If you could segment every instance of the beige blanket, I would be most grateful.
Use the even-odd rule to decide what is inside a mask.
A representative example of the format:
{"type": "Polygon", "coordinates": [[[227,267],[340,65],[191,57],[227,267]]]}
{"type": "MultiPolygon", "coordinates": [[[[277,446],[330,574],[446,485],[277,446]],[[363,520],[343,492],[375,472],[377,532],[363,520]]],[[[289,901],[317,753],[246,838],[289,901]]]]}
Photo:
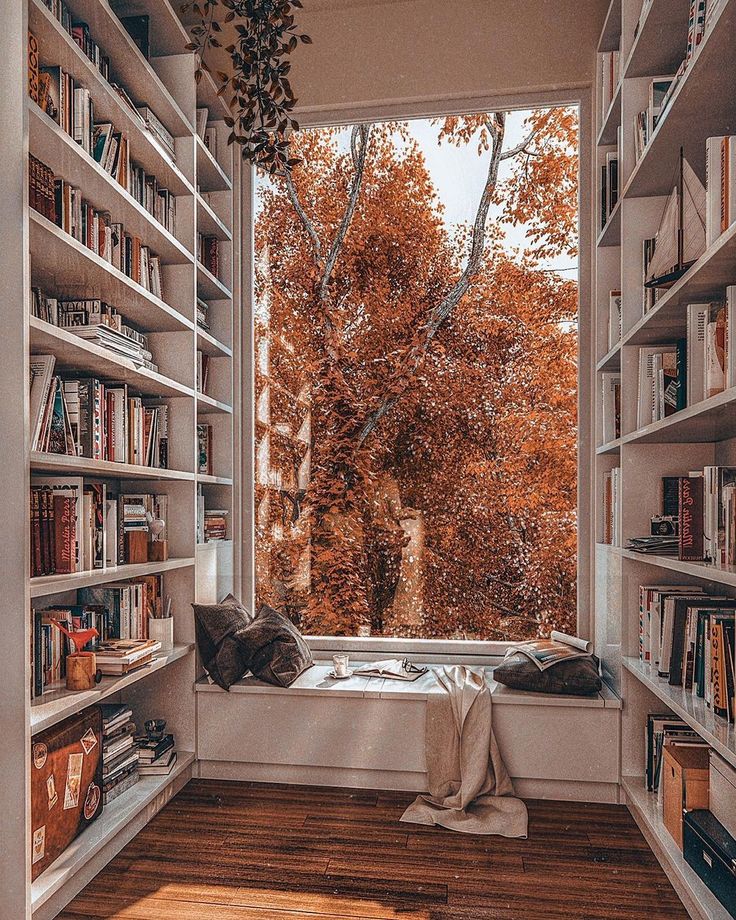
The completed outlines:
{"type": "Polygon", "coordinates": [[[438,825],[464,833],[523,837],[527,836],[527,810],[522,800],[515,797],[512,782],[503,762],[493,733],[491,695],[483,675],[463,666],[447,666],[433,672],[444,692],[429,694],[425,737],[429,795],[420,795],[402,816],[401,821],[430,825],[438,825]]]}

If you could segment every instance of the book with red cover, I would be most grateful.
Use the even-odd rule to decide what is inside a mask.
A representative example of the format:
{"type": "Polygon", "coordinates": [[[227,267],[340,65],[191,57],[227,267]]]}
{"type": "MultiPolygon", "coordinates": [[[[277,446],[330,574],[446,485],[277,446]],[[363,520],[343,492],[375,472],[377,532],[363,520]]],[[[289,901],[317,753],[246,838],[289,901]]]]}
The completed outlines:
{"type": "Polygon", "coordinates": [[[76,551],[75,547],[76,535],[76,500],[71,496],[57,493],[53,495],[55,540],[55,574],[70,574],[76,571],[76,551]]]}
{"type": "Polygon", "coordinates": [[[680,523],[679,532],[679,560],[684,561],[703,561],[704,555],[704,481],[702,477],[687,477],[680,477],[679,488],[680,523]]]}

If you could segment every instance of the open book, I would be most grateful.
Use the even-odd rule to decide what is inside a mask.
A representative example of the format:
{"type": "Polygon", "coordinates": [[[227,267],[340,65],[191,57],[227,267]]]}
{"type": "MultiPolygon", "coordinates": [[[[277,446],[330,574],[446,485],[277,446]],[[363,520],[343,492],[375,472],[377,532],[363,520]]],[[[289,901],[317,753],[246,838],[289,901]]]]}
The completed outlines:
{"type": "Polygon", "coordinates": [[[549,639],[541,639],[515,645],[508,649],[506,657],[518,652],[527,656],[542,671],[564,661],[569,661],[590,656],[593,646],[592,642],[567,635],[553,630],[549,639]]]}
{"type": "Polygon", "coordinates": [[[428,671],[428,667],[418,667],[406,659],[390,659],[369,663],[353,671],[353,676],[372,677],[379,677],[407,681],[413,681],[428,671]]]}

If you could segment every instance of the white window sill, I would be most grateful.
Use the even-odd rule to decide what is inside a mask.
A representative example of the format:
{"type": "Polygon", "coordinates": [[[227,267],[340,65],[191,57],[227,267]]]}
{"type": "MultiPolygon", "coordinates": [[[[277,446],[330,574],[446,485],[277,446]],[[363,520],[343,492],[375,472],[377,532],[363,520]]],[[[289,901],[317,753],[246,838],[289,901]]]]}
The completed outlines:
{"type": "MultiPolygon", "coordinates": [[[[337,680],[328,676],[331,666],[325,663],[318,662],[306,671],[288,689],[267,684],[249,675],[231,686],[229,693],[244,694],[266,694],[291,695],[332,698],[358,698],[409,701],[426,701],[430,694],[443,692],[430,672],[412,682],[375,678],[352,677],[344,680],[337,680]]],[[[604,684],[600,693],[589,697],[533,693],[509,689],[493,680],[492,667],[486,666],[484,670],[495,704],[507,705],[552,706],[582,708],[621,708],[621,700],[604,684]]],[[[205,677],[196,682],[196,691],[201,692],[224,693],[222,689],[205,677]]]]}

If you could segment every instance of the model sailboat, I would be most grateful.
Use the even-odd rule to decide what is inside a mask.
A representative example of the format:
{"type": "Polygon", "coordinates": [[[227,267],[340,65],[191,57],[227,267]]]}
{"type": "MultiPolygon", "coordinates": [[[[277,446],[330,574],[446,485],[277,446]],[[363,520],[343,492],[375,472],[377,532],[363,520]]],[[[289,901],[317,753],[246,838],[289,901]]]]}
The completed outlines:
{"type": "Polygon", "coordinates": [[[681,147],[676,182],[667,200],[659,227],[655,238],[652,256],[645,270],[645,288],[668,287],[678,280],[703,253],[706,247],[705,228],[705,211],[706,193],[703,185],[685,158],[681,147]]]}

